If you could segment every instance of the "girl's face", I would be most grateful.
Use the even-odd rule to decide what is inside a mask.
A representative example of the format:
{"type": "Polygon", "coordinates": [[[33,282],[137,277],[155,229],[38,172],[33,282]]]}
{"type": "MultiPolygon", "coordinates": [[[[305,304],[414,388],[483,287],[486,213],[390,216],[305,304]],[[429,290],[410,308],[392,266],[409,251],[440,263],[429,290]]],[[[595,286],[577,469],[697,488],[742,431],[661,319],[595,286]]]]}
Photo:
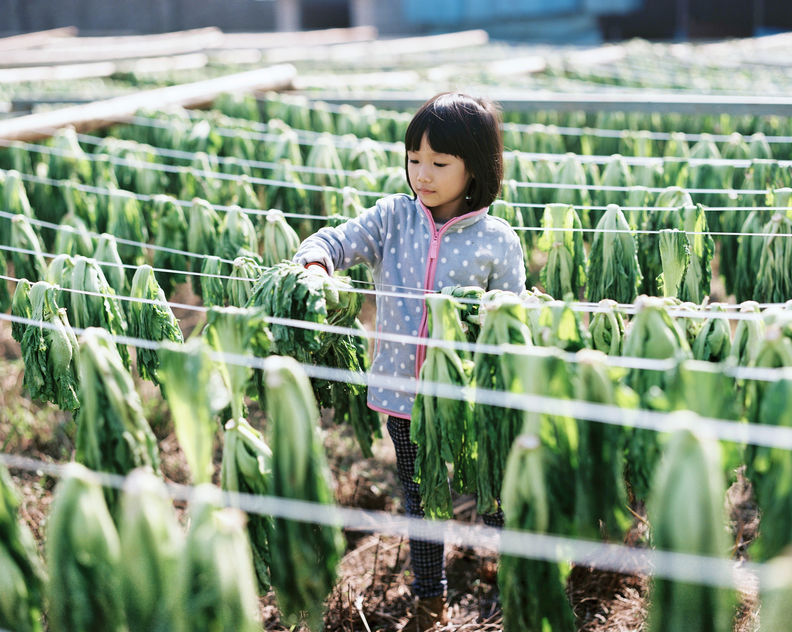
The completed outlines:
{"type": "Polygon", "coordinates": [[[471,178],[462,159],[457,156],[435,152],[428,143],[428,135],[424,134],[418,151],[407,151],[408,165],[408,177],[413,190],[421,201],[432,213],[435,220],[447,220],[466,211],[465,198],[471,178]]]}

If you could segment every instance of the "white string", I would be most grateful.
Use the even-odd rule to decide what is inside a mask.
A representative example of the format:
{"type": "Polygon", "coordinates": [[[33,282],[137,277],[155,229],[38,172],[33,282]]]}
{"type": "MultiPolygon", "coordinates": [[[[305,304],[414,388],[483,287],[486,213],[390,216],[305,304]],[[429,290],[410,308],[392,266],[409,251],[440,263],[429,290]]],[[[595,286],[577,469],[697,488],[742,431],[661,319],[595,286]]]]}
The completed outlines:
{"type": "MultiPolygon", "coordinates": [[[[666,163],[684,163],[694,166],[731,166],[739,168],[750,168],[754,163],[749,159],[702,158],[671,156],[660,156],[650,157],[619,155],[621,154],[603,155],[574,154],[581,163],[608,164],[618,155],[627,165],[662,165],[666,163]]],[[[322,132],[290,128],[298,134],[314,134],[312,139],[301,138],[298,144],[311,146],[315,145],[320,135],[331,140],[335,147],[353,148],[357,146],[346,141],[343,136],[322,132]]],[[[561,162],[568,158],[568,152],[552,153],[526,152],[515,149],[506,153],[513,153],[529,159],[561,162]]],[[[404,153],[404,146],[400,143],[390,143],[383,141],[376,141],[385,151],[404,153]]],[[[213,131],[223,132],[218,135],[230,137],[245,137],[244,130],[219,128],[212,127],[213,131]]],[[[281,139],[279,134],[263,135],[257,134],[250,139],[269,141],[281,139]]],[[[239,159],[233,161],[239,164],[245,164],[267,168],[272,164],[239,159]]],[[[93,144],[101,144],[101,138],[82,135],[77,137],[93,144]]],[[[780,168],[792,167],[792,160],[774,160],[780,168]]],[[[315,173],[348,174],[353,172],[346,170],[322,170],[315,173]]],[[[531,128],[531,125],[507,124],[511,127],[531,128]]],[[[617,137],[622,138],[623,132],[619,131],[617,137]]],[[[792,137],[783,137],[791,142],[792,137]]],[[[168,125],[157,125],[157,127],[168,127],[168,125]]],[[[193,152],[182,152],[189,155],[193,152]]],[[[154,118],[145,120],[159,120],[154,118]]]]}
{"type": "MultiPolygon", "coordinates": [[[[381,388],[410,394],[419,393],[441,398],[476,402],[480,404],[542,414],[562,416],[627,427],[632,427],[661,432],[671,432],[679,428],[676,423],[669,421],[673,414],[639,409],[629,409],[610,404],[601,404],[585,401],[467,386],[461,386],[382,374],[366,373],[310,364],[300,364],[309,377],[329,381],[363,385],[369,388],[381,388]]],[[[703,436],[727,441],[787,449],[792,449],[792,427],[770,426],[706,417],[696,417],[694,425],[682,420],[681,425],[703,436]]],[[[792,378],[792,367],[748,369],[742,379],[774,382],[792,378]]],[[[215,360],[253,369],[264,369],[267,358],[213,351],[212,356],[215,360]]],[[[121,335],[108,334],[116,344],[156,350],[164,347],[160,342],[121,335]]],[[[264,316],[265,322],[299,327],[314,330],[344,330],[333,326],[264,316]]],[[[44,321],[0,313],[0,319],[41,328],[53,328],[56,326],[44,321]]],[[[514,345],[514,355],[545,355],[550,352],[547,348],[514,345]]],[[[447,346],[448,342],[423,338],[425,346],[447,346]]],[[[742,367],[734,367],[723,372],[730,376],[740,375],[742,367]]],[[[369,334],[352,328],[350,335],[369,338],[369,334]]],[[[74,334],[81,335],[86,329],[73,327],[74,334]]],[[[581,362],[580,358],[572,354],[574,361],[581,362]]],[[[503,349],[496,347],[497,353],[504,353],[503,349]]]]}
{"type": "MultiPolygon", "coordinates": [[[[60,188],[70,186],[79,191],[106,196],[130,197],[139,201],[148,202],[154,201],[158,197],[154,194],[142,194],[116,188],[97,187],[69,180],[57,180],[23,172],[17,172],[22,180],[60,188]]],[[[228,205],[212,204],[205,200],[203,201],[216,211],[227,212],[233,208],[247,215],[260,216],[267,216],[274,212],[280,213],[287,218],[308,219],[320,221],[329,221],[335,218],[326,215],[295,213],[273,209],[264,210],[240,207],[236,205],[228,205]]],[[[178,206],[189,208],[193,205],[192,201],[182,200],[169,196],[170,200],[178,206]]],[[[12,170],[0,169],[0,173],[7,174],[12,170]]],[[[294,186],[290,182],[283,185],[294,186]]]]}
{"type": "MultiPolygon", "coordinates": [[[[205,177],[231,181],[241,181],[241,176],[220,171],[198,169],[190,166],[176,166],[153,162],[142,161],[136,158],[129,160],[103,154],[95,154],[84,152],[80,155],[76,152],[40,145],[0,139],[0,146],[11,146],[14,142],[19,147],[30,151],[60,156],[83,157],[89,161],[102,162],[131,167],[179,174],[188,173],[205,177]]],[[[632,192],[635,187],[627,186],[535,182],[515,182],[516,188],[533,188],[561,190],[632,192]]],[[[323,192],[327,190],[343,193],[343,188],[303,183],[294,183],[246,175],[248,182],[261,185],[323,192]]],[[[768,195],[769,189],[719,189],[689,188],[684,190],[690,194],[723,194],[735,197],[741,195],[768,195]]],[[[357,189],[356,194],[367,197],[383,197],[390,194],[383,192],[365,191],[357,189]]],[[[644,187],[648,193],[661,193],[666,191],[668,187],[644,187]]]]}
{"type": "MultiPolygon", "coordinates": [[[[205,259],[213,255],[201,254],[167,247],[113,236],[117,244],[133,246],[190,257],[205,259]]],[[[69,225],[56,224],[35,218],[30,218],[25,216],[31,225],[35,225],[54,230],[80,234],[80,231],[69,225]]],[[[11,219],[19,215],[5,211],[0,211],[0,217],[11,219]]],[[[103,236],[99,233],[92,231],[86,229],[85,234],[93,238],[99,239],[103,236]]],[[[233,264],[233,260],[223,259],[221,257],[220,262],[233,264]]],[[[48,252],[46,256],[58,256],[48,252]]],[[[4,249],[11,248],[6,246],[4,249]]]]}
{"type": "MultiPolygon", "coordinates": [[[[652,140],[668,141],[677,139],[696,142],[707,139],[717,142],[728,142],[732,140],[731,134],[668,132],[662,132],[646,130],[622,130],[602,128],[574,127],[540,124],[504,123],[504,129],[514,129],[521,132],[545,133],[575,136],[597,136],[607,138],[630,140],[641,138],[648,138],[652,140]]],[[[769,143],[787,144],[792,142],[792,136],[774,136],[768,135],[763,138],[769,143]]],[[[751,140],[751,136],[734,131],[748,144],[751,140]]]]}
{"type": "MultiPolygon", "coordinates": [[[[526,124],[509,122],[503,125],[504,129],[513,128],[519,131],[532,132],[557,132],[561,135],[569,135],[578,136],[589,135],[616,138],[621,138],[626,131],[604,128],[559,126],[539,123],[526,124]]],[[[291,103],[286,100],[278,101],[292,107],[302,106],[309,109],[318,110],[317,103],[322,103],[322,108],[336,114],[343,114],[344,112],[338,105],[318,100],[309,100],[303,103],[291,103]]],[[[646,135],[655,140],[672,140],[675,136],[667,132],[658,132],[646,130],[625,130],[630,134],[646,135]]],[[[770,143],[792,143],[792,136],[776,136],[768,135],[764,138],[770,143]]],[[[707,133],[682,133],[682,137],[686,140],[698,141],[707,137],[707,133]]],[[[715,142],[725,142],[730,140],[730,136],[726,134],[708,134],[715,142]]],[[[266,130],[266,125],[245,119],[233,118],[241,124],[251,124],[255,129],[260,125],[266,130]]],[[[189,109],[188,113],[191,118],[202,120],[208,118],[195,111],[189,109]]],[[[273,99],[265,98],[258,101],[266,103],[273,99]]],[[[750,141],[750,137],[740,133],[740,135],[750,141]]],[[[362,108],[347,105],[357,110],[362,108]]],[[[394,112],[389,110],[380,110],[384,112],[394,112]]]]}
{"type": "MultiPolygon", "coordinates": [[[[766,563],[740,562],[738,569],[735,562],[721,558],[651,549],[638,549],[619,544],[602,543],[589,540],[519,530],[473,525],[455,520],[428,520],[380,511],[360,509],[287,498],[218,490],[217,499],[222,506],[240,509],[248,514],[270,516],[307,523],[338,527],[350,530],[408,538],[420,532],[422,539],[438,542],[451,541],[457,546],[489,549],[500,554],[556,562],[564,562],[621,573],[648,575],[692,583],[739,588],[749,574],[760,576],[761,586],[775,586],[762,577],[770,567],[766,563]]],[[[0,462],[8,468],[45,474],[63,479],[70,474],[70,464],[56,464],[18,455],[0,454],[0,462]]],[[[165,481],[165,488],[171,500],[194,502],[197,487],[165,481]]],[[[87,475],[95,484],[123,490],[126,477],[121,475],[85,470],[87,475]]]]}

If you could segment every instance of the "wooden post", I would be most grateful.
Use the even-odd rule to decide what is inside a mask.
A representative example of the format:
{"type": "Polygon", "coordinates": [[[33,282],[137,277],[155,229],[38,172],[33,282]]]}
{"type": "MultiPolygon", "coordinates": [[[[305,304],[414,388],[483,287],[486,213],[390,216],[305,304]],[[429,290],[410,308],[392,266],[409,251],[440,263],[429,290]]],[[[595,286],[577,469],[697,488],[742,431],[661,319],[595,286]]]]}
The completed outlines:
{"type": "Polygon", "coordinates": [[[352,0],[350,10],[350,20],[352,26],[371,26],[376,24],[375,19],[375,9],[373,0],[352,0]]]}
{"type": "Polygon", "coordinates": [[[192,83],[159,88],[105,100],[0,121],[0,139],[11,140],[34,140],[50,137],[59,128],[71,126],[79,130],[90,130],[120,122],[142,109],[160,109],[175,105],[190,108],[208,105],[222,93],[254,92],[289,88],[296,75],[296,70],[292,65],[284,64],[192,83]]]}
{"type": "Polygon", "coordinates": [[[276,13],[275,18],[277,31],[298,31],[301,27],[301,11],[300,0],[277,0],[275,10],[276,13]]]}

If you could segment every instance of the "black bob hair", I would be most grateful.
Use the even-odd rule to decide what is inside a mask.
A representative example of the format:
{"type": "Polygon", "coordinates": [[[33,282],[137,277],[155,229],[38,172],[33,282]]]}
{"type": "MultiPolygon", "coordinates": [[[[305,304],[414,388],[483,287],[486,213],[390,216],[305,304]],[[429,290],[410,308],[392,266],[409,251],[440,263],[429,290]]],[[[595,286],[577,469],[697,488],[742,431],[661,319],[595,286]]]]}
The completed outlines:
{"type": "MultiPolygon", "coordinates": [[[[421,106],[408,125],[405,136],[405,151],[418,151],[425,132],[432,151],[460,157],[472,178],[466,197],[467,211],[477,210],[491,205],[499,195],[503,176],[503,146],[500,111],[494,102],[481,98],[475,98],[464,94],[447,92],[436,95],[421,106]]],[[[407,173],[408,160],[405,154],[405,173],[407,173]]],[[[406,175],[410,189],[415,193],[406,175]]]]}

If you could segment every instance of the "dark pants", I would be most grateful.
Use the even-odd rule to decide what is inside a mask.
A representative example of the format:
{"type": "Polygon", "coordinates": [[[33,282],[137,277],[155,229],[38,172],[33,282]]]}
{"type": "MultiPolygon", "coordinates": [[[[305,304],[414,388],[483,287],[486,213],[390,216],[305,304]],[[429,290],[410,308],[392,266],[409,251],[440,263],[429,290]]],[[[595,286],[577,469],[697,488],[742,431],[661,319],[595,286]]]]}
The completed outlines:
{"type": "MultiPolygon", "coordinates": [[[[416,596],[423,599],[445,594],[446,585],[444,562],[444,544],[421,539],[418,532],[411,530],[410,551],[414,577],[413,590],[416,596]]],[[[387,428],[393,442],[396,454],[397,472],[402,487],[405,511],[408,516],[417,517],[424,517],[419,486],[413,479],[417,447],[410,439],[410,420],[389,416],[387,422],[387,428]]],[[[497,513],[482,515],[483,522],[490,527],[504,527],[504,513],[499,509],[497,513]]]]}

